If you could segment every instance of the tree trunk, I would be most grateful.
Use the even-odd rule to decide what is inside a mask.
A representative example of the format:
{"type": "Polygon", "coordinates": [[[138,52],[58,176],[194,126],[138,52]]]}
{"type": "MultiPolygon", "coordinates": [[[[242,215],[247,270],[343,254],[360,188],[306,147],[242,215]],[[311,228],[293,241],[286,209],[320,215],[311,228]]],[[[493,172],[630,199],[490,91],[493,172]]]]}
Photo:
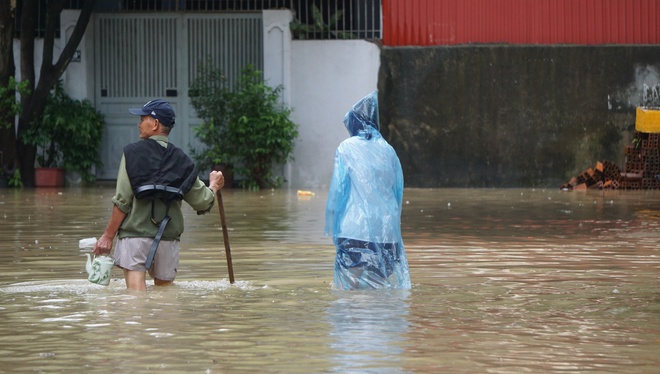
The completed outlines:
{"type": "Polygon", "coordinates": [[[20,24],[20,59],[21,81],[28,81],[28,91],[21,94],[21,115],[19,119],[16,145],[19,168],[24,186],[29,187],[34,187],[34,163],[36,155],[36,147],[24,145],[21,140],[22,134],[26,132],[29,127],[25,124],[31,121],[33,112],[30,109],[32,97],[34,93],[35,81],[34,54],[34,42],[35,36],[34,32],[37,9],[37,0],[25,0],[22,6],[20,24]]]}
{"type": "MultiPolygon", "coordinates": [[[[14,76],[15,70],[13,48],[14,20],[14,9],[11,1],[0,1],[0,86],[8,87],[10,77],[14,76]]],[[[0,113],[0,175],[5,174],[12,174],[16,166],[16,128],[14,122],[15,116],[4,108],[0,113]]],[[[13,94],[10,91],[9,95],[13,94]]]]}
{"type": "Polygon", "coordinates": [[[39,125],[34,120],[39,119],[43,113],[49,93],[66,69],[72,57],[84,34],[94,8],[94,0],[85,0],[80,15],[73,32],[63,49],[56,62],[52,65],[53,57],[56,19],[60,14],[64,6],[65,0],[51,1],[48,7],[42,61],[39,82],[35,84],[34,47],[34,24],[37,11],[37,0],[24,0],[22,9],[20,42],[21,46],[21,77],[30,81],[30,93],[21,96],[22,113],[18,123],[17,150],[21,174],[25,187],[34,187],[34,165],[36,157],[36,147],[22,144],[21,137],[33,124],[39,125]]]}
{"type": "Polygon", "coordinates": [[[12,1],[2,1],[0,4],[0,78],[3,85],[7,85],[8,78],[14,74],[13,47],[14,19],[14,10],[11,6],[12,1]]]}
{"type": "MultiPolygon", "coordinates": [[[[34,166],[36,158],[36,147],[29,145],[25,145],[22,141],[17,141],[17,152],[19,156],[19,168],[22,180],[24,187],[34,187],[34,166]]],[[[20,131],[19,136],[20,138],[20,131]]]]}

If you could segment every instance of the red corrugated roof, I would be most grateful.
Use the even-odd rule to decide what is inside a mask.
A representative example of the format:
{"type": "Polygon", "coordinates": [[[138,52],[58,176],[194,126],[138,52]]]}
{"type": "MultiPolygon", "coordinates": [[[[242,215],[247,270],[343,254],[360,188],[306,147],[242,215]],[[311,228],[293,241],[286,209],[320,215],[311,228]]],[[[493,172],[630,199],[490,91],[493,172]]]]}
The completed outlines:
{"type": "Polygon", "coordinates": [[[418,46],[478,43],[545,44],[660,44],[660,0],[382,0],[383,24],[383,43],[392,46],[413,45],[418,46]]]}

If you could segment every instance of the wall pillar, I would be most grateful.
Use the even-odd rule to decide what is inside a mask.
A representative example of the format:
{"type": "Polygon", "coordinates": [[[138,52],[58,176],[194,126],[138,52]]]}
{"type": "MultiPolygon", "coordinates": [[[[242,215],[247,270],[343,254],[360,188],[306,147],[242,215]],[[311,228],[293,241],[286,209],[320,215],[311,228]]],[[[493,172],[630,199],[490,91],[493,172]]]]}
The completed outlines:
{"type": "Polygon", "coordinates": [[[263,20],[264,34],[263,38],[264,52],[264,78],[269,86],[274,87],[282,85],[284,89],[282,93],[283,103],[290,104],[291,66],[291,42],[292,38],[289,24],[292,20],[292,13],[288,10],[263,10],[263,20]]]}
{"type": "MultiPolygon", "coordinates": [[[[264,33],[263,37],[264,55],[264,77],[266,84],[272,87],[276,87],[281,85],[283,89],[281,93],[282,102],[287,106],[291,106],[291,44],[292,38],[289,26],[292,19],[292,13],[288,10],[263,10],[263,23],[264,33]]],[[[287,162],[283,167],[281,173],[285,182],[283,187],[290,187],[292,172],[292,166],[291,162],[287,162]]]]}

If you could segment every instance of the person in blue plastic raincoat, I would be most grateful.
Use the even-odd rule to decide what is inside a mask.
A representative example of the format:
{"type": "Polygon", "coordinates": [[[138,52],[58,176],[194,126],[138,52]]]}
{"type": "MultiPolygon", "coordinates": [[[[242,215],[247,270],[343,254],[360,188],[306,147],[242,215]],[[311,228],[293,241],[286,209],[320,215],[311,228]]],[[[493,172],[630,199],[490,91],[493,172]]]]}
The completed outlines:
{"type": "Polygon", "coordinates": [[[407,259],[402,239],[400,223],[404,182],[400,162],[394,150],[379,133],[377,90],[356,103],[346,115],[343,121],[351,136],[339,145],[335,153],[334,166],[325,213],[325,235],[332,235],[336,250],[333,288],[341,290],[364,289],[409,289],[411,285],[407,259]]]}

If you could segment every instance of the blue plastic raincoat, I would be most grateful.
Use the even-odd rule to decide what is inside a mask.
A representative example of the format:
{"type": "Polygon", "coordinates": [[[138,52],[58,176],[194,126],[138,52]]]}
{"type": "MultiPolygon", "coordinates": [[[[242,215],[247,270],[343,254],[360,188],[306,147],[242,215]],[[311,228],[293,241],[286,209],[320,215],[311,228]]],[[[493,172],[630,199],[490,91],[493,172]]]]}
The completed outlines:
{"type": "Polygon", "coordinates": [[[400,162],[394,150],[380,134],[378,113],[377,90],[355,104],[344,117],[344,123],[351,136],[339,145],[335,154],[333,173],[325,212],[325,235],[331,235],[336,248],[335,268],[333,288],[345,290],[354,289],[409,289],[411,285],[408,264],[402,239],[400,223],[404,182],[400,162]]]}

